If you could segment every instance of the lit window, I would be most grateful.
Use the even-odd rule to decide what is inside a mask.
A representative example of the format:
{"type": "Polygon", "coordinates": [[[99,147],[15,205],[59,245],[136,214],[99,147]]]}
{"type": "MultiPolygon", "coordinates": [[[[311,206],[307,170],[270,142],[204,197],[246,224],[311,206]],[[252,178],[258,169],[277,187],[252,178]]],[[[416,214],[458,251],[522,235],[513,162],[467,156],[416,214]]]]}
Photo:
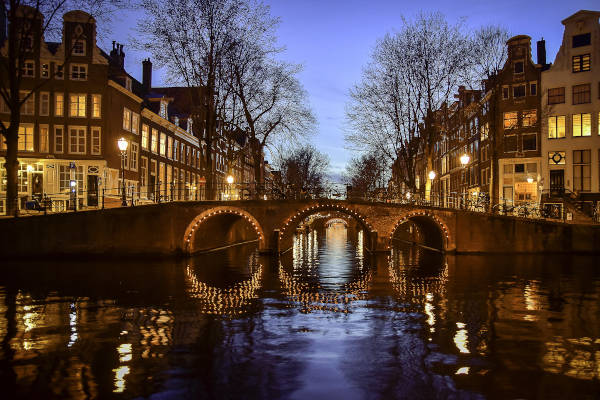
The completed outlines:
{"type": "Polygon", "coordinates": [[[135,134],[138,134],[139,130],[139,114],[135,113],[132,113],[132,119],[131,128],[131,132],[135,134]]]}
{"type": "Polygon", "coordinates": [[[70,94],[70,111],[69,115],[72,117],[86,117],[86,94],[70,94]]]}
{"type": "Polygon", "coordinates": [[[55,93],[55,116],[61,116],[61,118],[64,114],[64,94],[60,93],[55,93]]]}
{"type": "Polygon", "coordinates": [[[161,156],[165,156],[166,154],[166,135],[163,133],[161,133],[160,136],[160,154],[161,156]]]}
{"type": "Polygon", "coordinates": [[[85,54],[85,40],[75,40],[73,43],[73,49],[72,53],[73,55],[84,56],[85,54]]]}
{"type": "Polygon", "coordinates": [[[34,125],[32,124],[25,124],[21,123],[19,126],[18,137],[18,151],[34,151],[33,133],[34,125]]]}
{"type": "Polygon", "coordinates": [[[91,154],[94,155],[100,155],[101,153],[101,128],[99,127],[91,127],[91,154]]]}
{"type": "Polygon", "coordinates": [[[577,73],[577,72],[581,72],[590,71],[591,67],[591,58],[590,54],[586,54],[582,55],[572,56],[572,72],[577,73]]]}
{"type": "Polygon", "coordinates": [[[522,116],[522,126],[525,127],[529,127],[535,125],[537,122],[537,110],[524,110],[522,116]]]}
{"type": "Polygon", "coordinates": [[[71,80],[86,80],[87,78],[87,65],[75,64],[71,64],[71,70],[70,77],[71,75],[71,80]]]}
{"type": "Polygon", "coordinates": [[[49,114],[49,110],[50,104],[49,106],[50,98],[50,94],[47,92],[41,92],[40,95],[40,115],[44,116],[48,116],[49,114]]]}
{"type": "Polygon", "coordinates": [[[147,150],[148,148],[148,136],[149,132],[148,125],[144,124],[142,124],[142,133],[141,144],[142,148],[147,150]]]}
{"type": "Polygon", "coordinates": [[[565,89],[564,87],[560,87],[558,88],[554,88],[548,89],[548,104],[558,104],[565,103],[565,89]]]}
{"type": "Polygon", "coordinates": [[[93,94],[92,97],[92,117],[95,118],[100,118],[101,116],[101,95],[99,94],[93,94]]]}
{"type": "Polygon", "coordinates": [[[518,121],[518,113],[516,112],[505,112],[504,115],[504,129],[512,129],[517,127],[518,121]]]}
{"type": "Polygon", "coordinates": [[[86,127],[69,127],[69,153],[74,154],[85,154],[86,144],[86,127]]]}
{"type": "Polygon", "coordinates": [[[63,127],[55,126],[54,129],[54,152],[57,153],[63,153],[64,151],[64,131],[63,127]]]}
{"type": "Polygon", "coordinates": [[[564,165],[566,162],[565,157],[566,153],[563,151],[556,151],[552,152],[548,152],[548,161],[549,165],[564,165]]]}
{"type": "Polygon", "coordinates": [[[548,139],[560,138],[565,138],[566,122],[566,116],[550,116],[548,119],[548,139]]]}
{"type": "Polygon", "coordinates": [[[173,151],[173,158],[176,162],[178,159],[178,141],[176,140],[174,140],[173,151]]]}
{"type": "Polygon", "coordinates": [[[585,113],[583,114],[573,114],[572,119],[573,137],[591,136],[591,113],[585,113]]]}
{"type": "Polygon", "coordinates": [[[151,150],[153,153],[157,153],[158,149],[158,130],[154,128],[152,128],[151,143],[151,150]]]}
{"type": "Polygon", "coordinates": [[[138,144],[132,141],[131,146],[131,150],[130,169],[133,171],[137,171],[138,165],[138,152],[139,154],[138,148],[138,144]]]}
{"type": "Polygon", "coordinates": [[[148,159],[145,157],[141,157],[140,160],[140,184],[141,188],[146,186],[147,178],[147,171],[148,159]]]}
{"type": "Polygon", "coordinates": [[[49,151],[49,129],[48,125],[40,125],[39,128],[39,152],[42,153],[48,153],[49,151]]]}
{"type": "Polygon", "coordinates": [[[173,138],[169,136],[168,138],[167,147],[167,156],[170,160],[172,158],[173,154],[173,138]]]}
{"type": "Polygon", "coordinates": [[[129,109],[125,108],[124,107],[123,116],[123,129],[127,131],[131,131],[131,112],[129,109]]]}
{"type": "Polygon", "coordinates": [[[35,65],[34,61],[27,60],[29,61],[23,61],[23,67],[21,71],[23,77],[34,77],[35,73],[35,65]]]}
{"type": "Polygon", "coordinates": [[[572,88],[572,97],[574,105],[579,104],[591,103],[591,84],[582,84],[580,85],[574,85],[572,88]]]}

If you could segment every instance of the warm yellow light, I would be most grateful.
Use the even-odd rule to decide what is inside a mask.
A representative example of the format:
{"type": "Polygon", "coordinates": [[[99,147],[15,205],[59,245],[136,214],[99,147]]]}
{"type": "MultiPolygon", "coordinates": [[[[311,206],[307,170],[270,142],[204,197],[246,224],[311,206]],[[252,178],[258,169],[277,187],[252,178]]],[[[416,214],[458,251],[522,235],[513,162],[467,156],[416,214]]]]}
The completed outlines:
{"type": "Polygon", "coordinates": [[[428,175],[428,176],[430,180],[434,180],[436,176],[436,175],[435,171],[431,170],[428,175]]]}
{"type": "Polygon", "coordinates": [[[228,184],[232,184],[234,181],[234,177],[232,175],[228,175],[226,179],[228,184]]]}
{"type": "Polygon", "coordinates": [[[532,184],[534,180],[533,177],[527,177],[527,182],[531,184],[531,182],[532,184]]]}
{"type": "Polygon", "coordinates": [[[406,193],[406,197],[409,201],[411,197],[411,193],[409,192],[406,193]]]}
{"type": "Polygon", "coordinates": [[[31,165],[27,165],[27,172],[33,172],[34,170],[33,166],[31,165]]]}
{"type": "Polygon", "coordinates": [[[470,160],[470,156],[469,155],[465,153],[460,157],[460,161],[463,166],[467,165],[468,164],[470,160]]]}
{"type": "Polygon", "coordinates": [[[118,141],[118,147],[121,152],[125,152],[127,150],[129,142],[124,138],[122,136],[118,141]]]}

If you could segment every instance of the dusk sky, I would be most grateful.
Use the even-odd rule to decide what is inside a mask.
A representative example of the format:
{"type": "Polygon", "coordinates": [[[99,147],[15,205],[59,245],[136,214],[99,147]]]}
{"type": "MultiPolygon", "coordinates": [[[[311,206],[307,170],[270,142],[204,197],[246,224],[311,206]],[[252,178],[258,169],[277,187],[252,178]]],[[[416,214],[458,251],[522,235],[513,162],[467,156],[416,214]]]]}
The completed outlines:
{"type": "MultiPolygon", "coordinates": [[[[401,29],[402,17],[412,18],[420,11],[441,11],[451,24],[464,17],[468,26],[476,28],[482,25],[501,24],[513,34],[525,34],[532,37],[534,62],[536,58],[535,42],[543,37],[546,41],[548,62],[553,60],[562,40],[563,27],[560,21],[581,9],[600,10],[599,0],[541,1],[514,0],[494,1],[469,0],[457,1],[412,1],[378,0],[271,0],[265,2],[271,6],[272,15],[280,17],[281,22],[278,33],[279,42],[287,48],[283,58],[289,61],[304,64],[304,70],[300,76],[301,81],[308,92],[310,102],[318,121],[315,135],[311,139],[318,149],[328,155],[331,161],[331,171],[335,180],[353,154],[344,147],[344,109],[349,88],[360,79],[362,67],[367,63],[376,40],[388,32],[401,29]]],[[[136,78],[141,79],[141,60],[149,55],[133,51],[127,40],[136,33],[126,22],[133,19],[128,18],[116,24],[113,34],[105,39],[103,45],[109,51],[111,39],[126,43],[126,68],[136,78]]],[[[154,86],[165,84],[159,71],[154,70],[153,81],[154,86]]]]}

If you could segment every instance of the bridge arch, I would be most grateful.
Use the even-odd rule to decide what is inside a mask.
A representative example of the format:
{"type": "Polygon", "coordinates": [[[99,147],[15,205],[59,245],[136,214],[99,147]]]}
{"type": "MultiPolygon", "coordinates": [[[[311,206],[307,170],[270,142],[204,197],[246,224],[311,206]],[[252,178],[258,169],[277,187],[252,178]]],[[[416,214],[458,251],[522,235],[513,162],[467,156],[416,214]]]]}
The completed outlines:
{"type": "MultiPolygon", "coordinates": [[[[210,249],[198,249],[196,245],[197,241],[196,236],[211,219],[221,220],[227,226],[231,227],[236,223],[240,221],[245,221],[253,232],[256,234],[260,249],[264,249],[266,245],[265,235],[263,229],[257,219],[251,214],[245,210],[237,207],[227,206],[220,206],[208,209],[195,216],[187,226],[183,238],[183,249],[186,254],[192,254],[201,251],[210,249]]],[[[227,238],[228,230],[225,235],[221,238],[224,243],[227,238]]],[[[221,231],[221,229],[213,231],[211,236],[214,236],[215,231],[221,231]]]]}
{"type": "Polygon", "coordinates": [[[331,225],[332,224],[338,224],[336,223],[342,224],[347,227],[348,227],[348,222],[342,218],[336,217],[332,218],[331,218],[325,221],[324,225],[327,226],[331,225]]]}
{"type": "MultiPolygon", "coordinates": [[[[279,234],[277,240],[281,243],[285,237],[290,235],[290,230],[294,228],[301,221],[311,214],[323,211],[335,211],[349,216],[356,220],[366,233],[370,239],[365,242],[370,244],[371,235],[374,230],[372,226],[367,219],[360,213],[354,209],[343,204],[334,204],[324,203],[322,204],[313,204],[296,211],[285,220],[279,230],[279,234]]],[[[284,251],[288,249],[280,249],[284,251]]]]}
{"type": "Polygon", "coordinates": [[[431,212],[424,210],[417,210],[405,214],[401,219],[397,221],[390,233],[388,248],[391,248],[393,239],[398,229],[403,225],[409,222],[413,222],[422,232],[424,240],[422,244],[428,247],[442,251],[447,250],[450,242],[450,231],[444,221],[431,212]]]}

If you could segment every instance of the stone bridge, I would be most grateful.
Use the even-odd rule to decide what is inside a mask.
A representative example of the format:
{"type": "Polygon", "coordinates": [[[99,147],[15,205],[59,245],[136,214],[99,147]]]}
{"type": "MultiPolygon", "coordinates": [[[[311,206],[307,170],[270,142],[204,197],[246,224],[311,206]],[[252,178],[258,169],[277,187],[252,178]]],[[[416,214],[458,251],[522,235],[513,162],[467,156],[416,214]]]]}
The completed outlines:
{"type": "Polygon", "coordinates": [[[305,200],[301,201],[278,201],[176,202],[132,207],[5,219],[0,220],[0,251],[7,256],[34,256],[68,254],[155,255],[190,254],[248,241],[257,241],[260,251],[279,253],[290,249],[295,228],[307,217],[316,213],[329,213],[344,217],[364,230],[367,248],[373,251],[389,251],[393,238],[416,239],[426,246],[449,252],[469,253],[512,252],[596,252],[600,247],[600,226],[568,224],[493,215],[458,210],[384,203],[330,200],[305,200]]]}

